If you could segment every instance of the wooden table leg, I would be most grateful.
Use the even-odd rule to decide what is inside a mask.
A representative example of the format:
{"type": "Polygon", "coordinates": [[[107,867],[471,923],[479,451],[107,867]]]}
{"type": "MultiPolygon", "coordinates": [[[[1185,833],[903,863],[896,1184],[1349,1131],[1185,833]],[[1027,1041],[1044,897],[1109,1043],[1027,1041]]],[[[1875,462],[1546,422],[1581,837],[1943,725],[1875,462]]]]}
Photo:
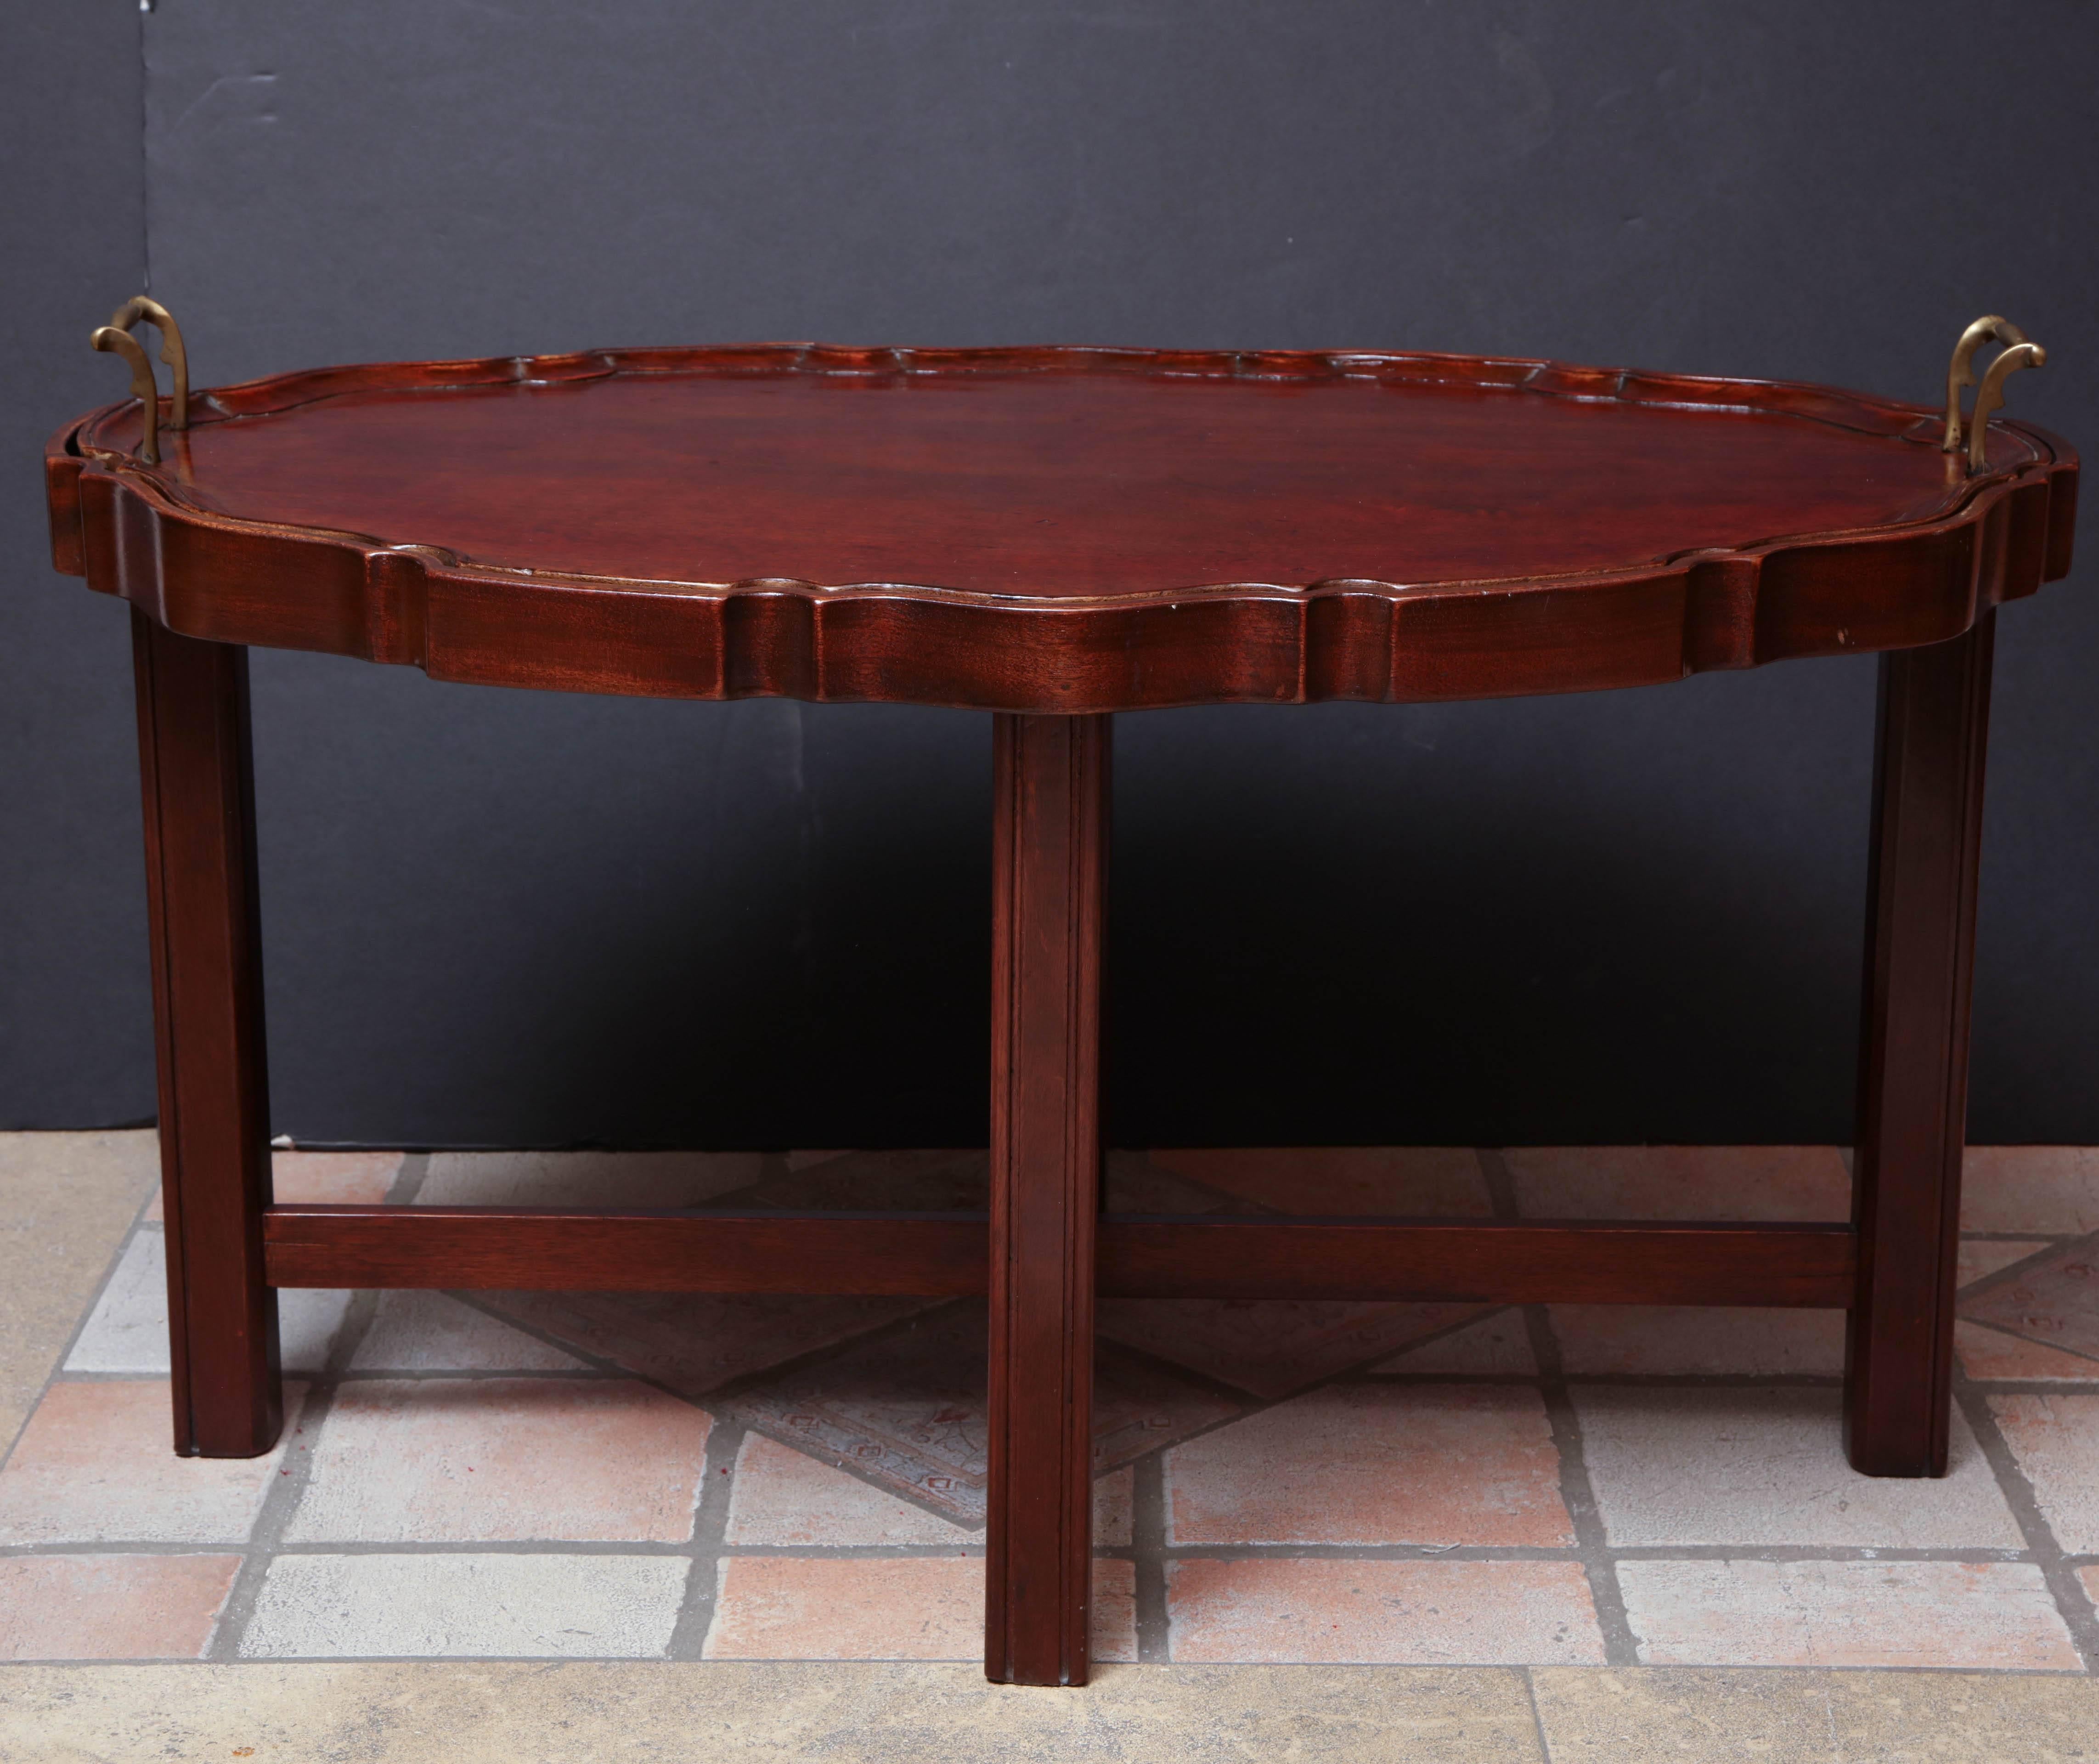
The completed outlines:
{"type": "Polygon", "coordinates": [[[175,1449],[184,1456],[247,1457],[268,1451],[280,1433],[283,1419],[275,1296],[265,1282],[261,1215],[271,1196],[271,1178],[246,650],[175,635],[135,610],[133,616],[157,1054],[160,1135],[165,1216],[175,1449]]]}
{"type": "Polygon", "coordinates": [[[1947,1468],[1957,1238],[1965,1124],[1972,962],[1994,615],[1986,612],[1968,635],[1947,643],[1882,654],[1855,1187],[1859,1264],[1847,1343],[1846,1436],[1852,1466],[1868,1475],[1941,1476],[1947,1468]]]}
{"type": "Polygon", "coordinates": [[[1083,1684],[1088,1677],[1095,1225],[1101,1165],[1098,1089],[1101,959],[1108,830],[1109,717],[1000,715],[994,718],[994,930],[986,1674],[993,1681],[1038,1685],[1083,1684]]]}

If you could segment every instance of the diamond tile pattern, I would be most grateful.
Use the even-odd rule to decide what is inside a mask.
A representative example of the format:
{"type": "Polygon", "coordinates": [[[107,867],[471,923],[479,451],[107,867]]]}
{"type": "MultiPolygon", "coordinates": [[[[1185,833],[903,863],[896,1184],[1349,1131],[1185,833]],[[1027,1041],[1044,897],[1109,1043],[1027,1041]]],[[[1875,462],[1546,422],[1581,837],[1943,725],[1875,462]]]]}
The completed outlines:
{"type": "Polygon", "coordinates": [[[759,1545],[799,1547],[865,1545],[924,1545],[955,1549],[973,1540],[962,1528],[794,1448],[755,1433],[746,1436],[737,1454],[724,1539],[732,1545],[759,1545]]]}
{"type": "Polygon", "coordinates": [[[749,1295],[543,1292],[474,1294],[477,1304],[519,1328],[550,1340],[574,1357],[599,1361],[696,1401],[728,1385],[810,1353],[856,1340],[870,1330],[927,1309],[927,1300],[895,1298],[749,1295]]]}
{"type": "Polygon", "coordinates": [[[915,1498],[951,1520],[967,1526],[983,1524],[986,1471],[983,1319],[979,1307],[955,1304],[860,1342],[814,1365],[777,1379],[759,1380],[724,1405],[724,1413],[835,1462],[851,1463],[857,1473],[896,1493],[915,1498]]]}
{"type": "MultiPolygon", "coordinates": [[[[2099,1150],[2045,1146],[1970,1151],[1953,1474],[1937,1483],[1856,1477],[1840,1449],[1841,1313],[1787,1311],[1310,1303],[1103,1301],[1098,1353],[1094,1647],[1102,1660],[1906,1667],[2075,1674],[2098,1653],[2099,1150]]],[[[983,1613],[983,1309],[969,1301],[572,1293],[287,1296],[288,1354],[313,1380],[279,1448],[254,1461],[179,1460],[169,1451],[159,1222],[149,1214],[118,1253],[68,1356],[0,1467],[0,1660],[975,1659],[983,1613]]],[[[1423,1214],[1767,1218],[1842,1216],[1848,1177],[1836,1147],[1327,1148],[1114,1152],[1105,1172],[1111,1209],[1171,1212],[1423,1214]]],[[[986,1155],[963,1149],[791,1153],[279,1153],[279,1189],[297,1199],[859,1209],[982,1207],[986,1155]]]]}
{"type": "Polygon", "coordinates": [[[1484,1306],[1304,1300],[1110,1300],[1099,1302],[1097,1326],[1100,1334],[1264,1399],[1281,1398],[1483,1313],[1484,1306]]]}
{"type": "Polygon", "coordinates": [[[1980,1286],[1960,1308],[1963,1317],[2048,1346],[2088,1357],[2099,1358],[2099,1234],[2078,1239],[2044,1256],[2023,1263],[1980,1286]]]}
{"type": "MultiPolygon", "coordinates": [[[[777,1379],[757,1379],[722,1404],[724,1412],[834,1461],[850,1463],[857,1473],[968,1527],[983,1524],[987,1468],[984,1312],[975,1302],[958,1302],[921,1316],[777,1379]]],[[[1097,1361],[1094,1414],[1096,1470],[1109,1469],[1239,1412],[1240,1405],[1167,1369],[1146,1363],[1105,1344],[1097,1361]]]]}

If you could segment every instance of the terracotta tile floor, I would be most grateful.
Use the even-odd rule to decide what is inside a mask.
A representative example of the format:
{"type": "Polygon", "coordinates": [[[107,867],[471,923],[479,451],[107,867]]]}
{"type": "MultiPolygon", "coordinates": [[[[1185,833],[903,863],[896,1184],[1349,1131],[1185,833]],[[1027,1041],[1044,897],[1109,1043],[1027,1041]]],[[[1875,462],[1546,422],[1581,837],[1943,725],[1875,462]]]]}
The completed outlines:
{"type": "MultiPolygon", "coordinates": [[[[1096,1422],[1096,1651],[1103,1660],[1555,1666],[1885,1666],[2066,1674],[2099,1663],[2099,1153],[2079,1148],[1987,1148],[1971,1153],[1953,1473],[1941,1482],[1871,1480],[1847,1470],[1837,1434],[1842,1321],[1837,1313],[1591,1307],[1122,1302],[1102,1305],[1096,1422]]],[[[970,1660],[979,1645],[984,1463],[981,1307],[907,1300],[489,1293],[288,1296],[288,1361],[302,1375],[293,1424],[277,1453],[246,1463],[177,1459],[169,1452],[159,1213],[143,1205],[0,1468],[0,1660],[970,1660]]],[[[1841,1216],[1847,1176],[1835,1147],[1123,1151],[1110,1159],[1111,1203],[1146,1210],[1748,1218],[1841,1216]]],[[[981,1152],[279,1154],[279,1190],[291,1199],[941,1208],[982,1204],[981,1152]]]]}

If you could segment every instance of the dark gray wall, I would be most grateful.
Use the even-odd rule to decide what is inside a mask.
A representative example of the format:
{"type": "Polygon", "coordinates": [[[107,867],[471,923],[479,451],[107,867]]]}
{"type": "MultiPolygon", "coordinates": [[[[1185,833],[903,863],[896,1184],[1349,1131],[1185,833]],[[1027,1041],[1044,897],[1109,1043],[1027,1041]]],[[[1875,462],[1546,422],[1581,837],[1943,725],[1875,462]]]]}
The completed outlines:
{"type": "MultiPolygon", "coordinates": [[[[473,4],[468,0],[165,0],[143,23],[146,229],[152,290],[182,317],[205,383],[335,360],[736,338],[1432,347],[1838,381],[1928,400],[1965,322],[2001,310],[2051,345],[2051,366],[2014,383],[2014,410],[2091,442],[2099,432],[2099,328],[2091,323],[2099,14],[2073,0],[1996,13],[1941,4],[1578,6],[1157,0],[1081,8],[983,0],[473,4]]],[[[1835,661],[1584,698],[1474,706],[1154,713],[1120,724],[1111,1095],[1124,1143],[1845,1139],[1849,1133],[1873,664],[1835,661]]],[[[946,711],[590,700],[433,686],[416,675],[310,658],[254,658],[276,1125],[306,1139],[425,1143],[954,1144],[983,1136],[988,735],[983,719],[946,711]]],[[[6,1122],[84,1125],[151,1107],[118,619],[42,566],[20,473],[7,506],[9,916],[6,1122]]],[[[2099,1142],[2099,825],[2088,680],[2099,656],[2099,604],[2074,579],[2004,619],[1980,952],[1973,1137],[2099,1142]]],[[[130,286],[139,93],[130,0],[37,10],[30,91],[29,271],[7,315],[15,364],[55,359],[36,424],[121,389],[79,339],[130,286]]]]}
{"type": "Polygon", "coordinates": [[[123,394],[85,339],[139,284],[145,253],[140,17],[134,0],[47,5],[0,5],[0,1127],[97,1125],[150,1119],[155,1103],[126,609],[51,572],[41,473],[44,439],[72,415],[123,394]]]}

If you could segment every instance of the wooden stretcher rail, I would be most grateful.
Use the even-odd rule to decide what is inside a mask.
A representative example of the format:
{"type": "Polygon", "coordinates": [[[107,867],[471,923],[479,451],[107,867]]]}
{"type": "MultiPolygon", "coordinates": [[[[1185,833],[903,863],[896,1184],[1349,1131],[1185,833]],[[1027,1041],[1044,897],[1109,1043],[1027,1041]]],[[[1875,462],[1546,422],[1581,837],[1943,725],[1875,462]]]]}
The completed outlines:
{"type": "MultiPolygon", "coordinates": [[[[1855,1235],[1847,1225],[1541,1221],[1516,1224],[1362,1218],[1264,1218],[1108,1215],[1098,1221],[1098,1287],[1102,1296],[1677,1304],[1844,1308],[1853,1301],[1855,1235]]],[[[282,1204],[263,1214],[267,1278],[272,1287],[760,1292],[957,1296],[983,1295],[988,1286],[988,1225],[983,1214],[727,1212],[282,1204]]]]}

